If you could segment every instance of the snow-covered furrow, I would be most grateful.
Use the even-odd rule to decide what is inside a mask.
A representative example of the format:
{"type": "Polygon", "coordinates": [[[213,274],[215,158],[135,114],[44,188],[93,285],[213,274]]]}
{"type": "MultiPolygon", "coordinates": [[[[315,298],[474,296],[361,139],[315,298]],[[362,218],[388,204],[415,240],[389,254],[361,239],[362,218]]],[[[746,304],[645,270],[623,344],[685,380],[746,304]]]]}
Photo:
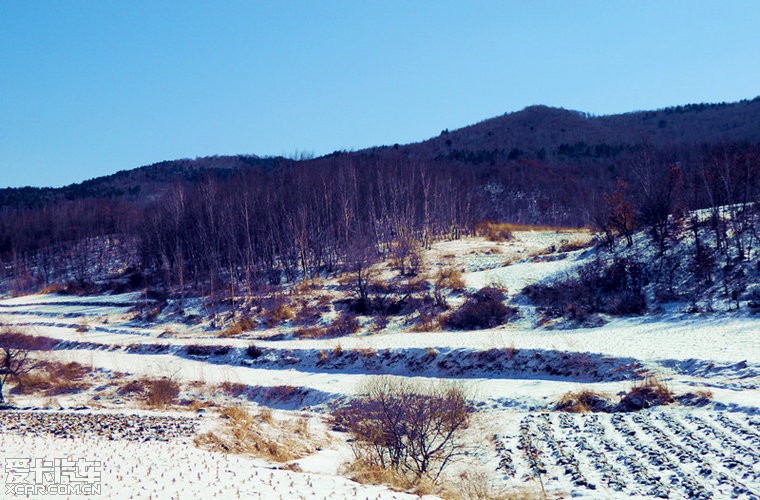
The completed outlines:
{"type": "Polygon", "coordinates": [[[23,436],[4,432],[0,436],[0,458],[25,457],[51,460],[55,457],[69,457],[99,462],[101,492],[97,497],[117,499],[142,498],[239,498],[263,499],[294,498],[316,499],[359,498],[370,500],[420,498],[415,495],[393,492],[384,487],[362,485],[333,474],[301,473],[276,469],[269,463],[243,456],[211,452],[200,449],[185,441],[156,442],[113,441],[92,435],[75,439],[53,438],[46,436],[23,436]]]}
{"type": "Polygon", "coordinates": [[[739,414],[728,416],[722,413],[706,412],[690,420],[692,414],[674,411],[653,411],[633,414],[528,414],[522,420],[518,434],[497,435],[497,449],[500,454],[500,469],[508,483],[515,484],[526,479],[542,481],[547,492],[571,492],[572,496],[605,497],[718,498],[757,498],[760,490],[760,450],[752,445],[754,436],[749,430],[755,418],[739,414]],[[698,432],[707,429],[712,432],[698,432]]]}
{"type": "Polygon", "coordinates": [[[77,340],[62,340],[55,345],[55,350],[71,350],[122,351],[133,354],[147,355],[168,354],[201,361],[216,365],[245,366],[261,369],[278,370],[297,369],[302,372],[357,373],[468,379],[473,378],[521,378],[591,382],[633,380],[642,378],[644,371],[642,365],[631,359],[618,359],[605,356],[526,349],[521,350],[499,349],[478,350],[468,349],[445,349],[437,350],[412,348],[375,350],[371,349],[346,350],[284,349],[260,348],[255,351],[255,358],[248,354],[246,349],[219,345],[178,345],[170,342],[121,345],[77,340]]]}

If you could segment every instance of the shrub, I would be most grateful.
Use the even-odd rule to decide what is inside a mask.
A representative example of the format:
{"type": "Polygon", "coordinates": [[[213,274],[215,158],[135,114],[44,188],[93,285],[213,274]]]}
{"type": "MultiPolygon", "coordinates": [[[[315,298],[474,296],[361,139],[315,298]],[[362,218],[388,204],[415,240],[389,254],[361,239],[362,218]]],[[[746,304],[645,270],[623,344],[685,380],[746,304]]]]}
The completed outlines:
{"type": "Polygon", "coordinates": [[[165,377],[164,378],[151,380],[147,381],[147,388],[146,401],[149,406],[154,407],[163,407],[168,405],[174,403],[180,391],[179,384],[175,381],[165,377]]]}
{"type": "Polygon", "coordinates": [[[256,359],[262,355],[263,355],[264,351],[263,349],[253,344],[252,344],[247,347],[246,352],[246,353],[250,358],[255,359],[256,359]]]}
{"type": "Polygon", "coordinates": [[[224,381],[217,386],[218,390],[223,393],[233,397],[239,397],[246,394],[248,392],[249,388],[246,384],[224,381]]]}
{"type": "Polygon", "coordinates": [[[191,356],[206,357],[214,355],[221,356],[228,354],[231,349],[229,346],[201,345],[188,345],[185,349],[187,354],[191,356]]]}
{"type": "Polygon", "coordinates": [[[592,314],[601,312],[616,315],[636,315],[646,313],[647,305],[643,289],[647,282],[643,266],[635,260],[617,257],[612,263],[597,261],[580,267],[577,274],[564,280],[550,284],[537,284],[526,286],[522,293],[548,317],[564,317],[568,319],[583,322],[592,314]]]}
{"type": "Polygon", "coordinates": [[[117,394],[124,396],[125,395],[135,394],[142,395],[146,392],[146,380],[133,380],[123,384],[118,390],[117,394]]]}
{"type": "Polygon", "coordinates": [[[319,307],[308,305],[303,305],[294,318],[294,323],[297,325],[314,325],[318,323],[322,316],[322,312],[319,307]]]}
{"type": "Polygon", "coordinates": [[[333,411],[333,422],[336,428],[348,431],[354,440],[352,446],[357,460],[372,467],[392,470],[405,476],[410,475],[418,479],[425,477],[437,479],[448,464],[463,452],[461,434],[468,427],[472,410],[460,388],[442,383],[427,387],[404,380],[381,376],[368,384],[365,395],[352,400],[345,406],[333,411]]]}
{"type": "Polygon", "coordinates": [[[3,390],[5,384],[12,379],[18,381],[20,377],[27,374],[38,366],[37,362],[28,357],[31,351],[50,350],[56,342],[52,338],[26,335],[7,326],[0,334],[0,405],[4,403],[3,390]]]}
{"type": "Polygon", "coordinates": [[[355,316],[344,312],[343,314],[339,315],[327,329],[327,333],[329,337],[336,337],[349,335],[358,332],[361,326],[355,316]]]}
{"type": "Polygon", "coordinates": [[[45,396],[52,396],[82,392],[92,385],[83,379],[91,373],[91,369],[75,362],[63,363],[42,361],[37,363],[35,372],[22,374],[17,380],[18,384],[12,392],[20,394],[40,393],[45,396]]]}
{"type": "Polygon", "coordinates": [[[429,311],[419,310],[419,320],[413,327],[413,331],[420,332],[428,332],[441,331],[445,318],[433,311],[429,311]]]}
{"type": "Polygon", "coordinates": [[[57,294],[61,292],[64,288],[62,284],[58,283],[53,283],[45,286],[39,290],[38,294],[57,294]]]}
{"type": "Polygon", "coordinates": [[[459,309],[449,316],[446,323],[449,327],[462,330],[491,328],[502,324],[517,315],[517,309],[504,304],[505,296],[503,291],[494,287],[484,287],[469,298],[459,309]]]}

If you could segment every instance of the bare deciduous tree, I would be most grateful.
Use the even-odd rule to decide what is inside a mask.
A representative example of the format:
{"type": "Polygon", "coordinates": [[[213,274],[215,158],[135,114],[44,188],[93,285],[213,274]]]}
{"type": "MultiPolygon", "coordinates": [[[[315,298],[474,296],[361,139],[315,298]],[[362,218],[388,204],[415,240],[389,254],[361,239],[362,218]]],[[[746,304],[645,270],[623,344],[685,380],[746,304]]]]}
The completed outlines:
{"type": "Polygon", "coordinates": [[[381,377],[368,384],[366,394],[352,401],[346,406],[335,411],[334,418],[337,425],[346,429],[354,438],[354,451],[357,457],[379,467],[392,469],[404,475],[410,474],[417,478],[429,477],[435,481],[450,462],[463,453],[462,432],[468,427],[472,410],[462,389],[442,382],[428,387],[400,379],[381,377]]]}

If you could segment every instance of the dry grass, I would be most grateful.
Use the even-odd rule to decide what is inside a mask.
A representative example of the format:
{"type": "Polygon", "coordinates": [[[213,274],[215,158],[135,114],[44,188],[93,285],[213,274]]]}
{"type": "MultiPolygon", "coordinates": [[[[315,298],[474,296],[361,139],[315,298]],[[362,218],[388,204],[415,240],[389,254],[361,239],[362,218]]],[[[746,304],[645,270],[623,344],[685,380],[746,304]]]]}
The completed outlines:
{"type": "Polygon", "coordinates": [[[225,330],[220,333],[220,336],[226,338],[235,336],[247,331],[254,330],[257,326],[255,319],[245,316],[238,319],[229,325],[225,330]]]}
{"type": "MultiPolygon", "coordinates": [[[[589,228],[583,227],[579,228],[575,227],[544,225],[516,224],[518,223],[496,223],[489,221],[479,224],[493,224],[499,228],[507,230],[511,232],[532,231],[539,232],[568,233],[589,232],[589,228]]],[[[476,227],[476,235],[477,233],[477,225],[476,227]]]]}
{"type": "Polygon", "coordinates": [[[482,221],[475,226],[475,234],[493,242],[502,242],[512,240],[513,224],[499,223],[491,221],[482,221]]]}
{"type": "Polygon", "coordinates": [[[329,337],[327,332],[327,328],[323,327],[306,327],[297,329],[294,333],[295,337],[299,339],[316,339],[329,337]]]}
{"type": "Polygon", "coordinates": [[[337,343],[333,348],[332,352],[335,357],[339,357],[342,356],[343,352],[343,348],[342,348],[341,344],[337,343]]]}
{"type": "Polygon", "coordinates": [[[712,400],[713,398],[713,392],[709,390],[699,390],[695,392],[696,396],[702,399],[708,400],[712,400]]]}
{"type": "Polygon", "coordinates": [[[396,491],[410,492],[420,496],[435,495],[447,500],[527,500],[544,498],[540,492],[526,488],[514,489],[509,490],[490,479],[486,472],[475,468],[470,468],[455,477],[444,477],[435,482],[425,477],[419,478],[411,474],[403,474],[391,468],[383,468],[361,459],[357,459],[344,466],[342,472],[351,479],[362,484],[385,485],[396,491]]]}
{"type": "Polygon", "coordinates": [[[295,313],[290,305],[283,301],[277,301],[273,308],[268,311],[265,318],[265,324],[271,328],[279,325],[286,321],[293,319],[295,317],[295,313]]]}
{"type": "Polygon", "coordinates": [[[354,351],[364,357],[373,357],[377,355],[377,350],[373,348],[359,348],[354,351]]]}
{"type": "Polygon", "coordinates": [[[445,314],[437,314],[433,313],[429,314],[419,311],[419,321],[412,326],[411,331],[418,332],[433,332],[442,331],[447,317],[449,316],[445,314]]]}
{"type": "Polygon", "coordinates": [[[305,419],[291,420],[280,420],[273,418],[271,410],[263,410],[258,413],[251,413],[240,407],[232,406],[222,409],[221,415],[226,421],[226,425],[218,433],[210,432],[198,436],[195,441],[197,446],[226,453],[245,454],[277,462],[285,462],[302,458],[309,455],[315,451],[319,443],[310,433],[305,419]]]}
{"type": "Polygon", "coordinates": [[[244,395],[248,392],[249,388],[246,384],[225,381],[217,385],[216,388],[219,392],[236,398],[244,395]]]}
{"type": "Polygon", "coordinates": [[[575,239],[571,240],[562,240],[559,247],[557,251],[561,253],[574,251],[586,248],[593,244],[593,240],[589,239],[575,239]]]}
{"type": "Polygon", "coordinates": [[[323,363],[327,361],[329,357],[329,352],[325,350],[320,350],[318,354],[318,363],[323,363]]]}
{"type": "Polygon", "coordinates": [[[123,382],[117,390],[117,394],[121,396],[134,396],[142,399],[148,408],[161,408],[175,403],[180,391],[180,387],[179,383],[169,378],[165,377],[160,379],[142,378],[123,382]]]}
{"type": "Polygon", "coordinates": [[[52,283],[41,288],[37,293],[40,294],[53,294],[58,293],[64,290],[64,286],[59,283],[52,283]]]}
{"type": "Polygon", "coordinates": [[[82,392],[88,389],[93,385],[92,381],[86,379],[91,376],[93,369],[75,362],[64,363],[44,361],[38,363],[35,371],[22,375],[13,391],[17,394],[41,394],[45,396],[52,396],[82,392]]]}
{"type": "Polygon", "coordinates": [[[543,498],[540,492],[526,488],[514,489],[508,489],[493,478],[484,470],[475,467],[471,467],[454,478],[446,479],[435,492],[444,499],[469,500],[522,500],[543,498]]]}
{"type": "Polygon", "coordinates": [[[132,380],[123,382],[117,391],[117,394],[124,396],[129,395],[144,395],[147,389],[145,381],[141,379],[142,380],[132,380]]]}
{"type": "Polygon", "coordinates": [[[147,380],[146,402],[149,407],[154,408],[159,408],[167,406],[174,403],[180,391],[179,383],[166,377],[161,379],[147,380]]]}
{"type": "Polygon", "coordinates": [[[436,287],[441,288],[447,288],[456,291],[461,291],[466,287],[461,270],[453,268],[444,268],[439,271],[435,283],[436,287]]]}
{"type": "Polygon", "coordinates": [[[642,382],[634,384],[630,390],[622,398],[618,406],[621,411],[636,411],[654,406],[666,405],[676,401],[674,394],[668,386],[655,375],[648,375],[642,382]]]}
{"type": "Polygon", "coordinates": [[[391,468],[383,468],[365,460],[358,459],[347,464],[342,472],[351,479],[361,484],[386,485],[398,491],[408,491],[414,488],[417,482],[415,477],[402,474],[391,468]]]}
{"type": "Polygon", "coordinates": [[[192,399],[187,405],[190,411],[196,412],[200,409],[210,408],[210,407],[214,406],[214,402],[204,401],[200,401],[196,399],[192,399]]]}
{"type": "Polygon", "coordinates": [[[597,411],[601,411],[603,407],[608,407],[606,396],[602,394],[589,390],[583,390],[576,392],[568,392],[559,400],[555,407],[556,410],[574,413],[585,413],[597,411]]]}

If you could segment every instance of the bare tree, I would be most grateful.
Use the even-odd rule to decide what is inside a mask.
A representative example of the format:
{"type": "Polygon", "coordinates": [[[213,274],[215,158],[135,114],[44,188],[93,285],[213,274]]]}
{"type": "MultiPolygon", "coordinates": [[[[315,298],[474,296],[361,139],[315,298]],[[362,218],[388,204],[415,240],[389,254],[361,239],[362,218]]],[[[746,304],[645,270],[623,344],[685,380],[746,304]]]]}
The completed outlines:
{"type": "Polygon", "coordinates": [[[377,466],[392,469],[404,475],[411,474],[416,478],[429,477],[435,481],[448,464],[465,452],[461,434],[469,425],[472,410],[466,399],[464,391],[460,387],[442,383],[426,387],[401,379],[380,376],[367,386],[365,395],[353,400],[346,406],[335,411],[334,418],[337,425],[346,428],[354,438],[354,451],[358,459],[365,460],[377,466]]]}
{"type": "Polygon", "coordinates": [[[6,383],[12,380],[18,381],[21,376],[36,368],[37,363],[29,357],[30,352],[34,350],[47,350],[52,347],[50,339],[42,337],[29,336],[14,330],[7,326],[0,334],[0,404],[6,403],[2,392],[6,383]]]}

